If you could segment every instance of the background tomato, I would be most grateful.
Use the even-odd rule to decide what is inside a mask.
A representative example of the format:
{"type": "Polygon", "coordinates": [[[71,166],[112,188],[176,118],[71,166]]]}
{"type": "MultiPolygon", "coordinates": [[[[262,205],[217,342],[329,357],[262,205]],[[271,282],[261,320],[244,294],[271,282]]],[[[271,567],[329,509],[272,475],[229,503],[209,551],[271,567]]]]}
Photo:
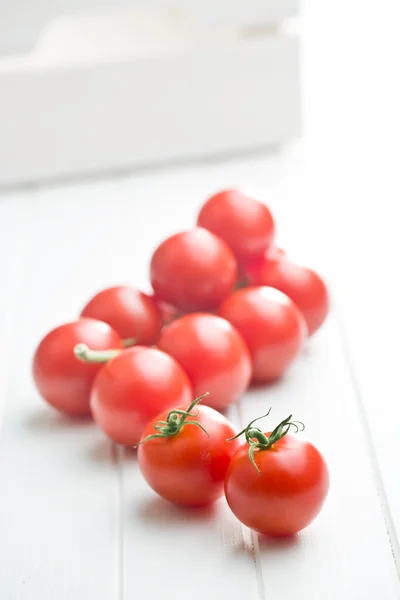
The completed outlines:
{"type": "Polygon", "coordinates": [[[132,287],[124,286],[118,286],[102,290],[91,299],[82,311],[81,316],[91,317],[105,322],[112,326],[123,338],[134,338],[138,344],[147,345],[152,345],[157,342],[161,330],[162,322],[160,313],[151,297],[132,287]]]}
{"type": "Polygon", "coordinates": [[[83,342],[96,350],[105,350],[111,348],[121,348],[121,339],[117,332],[107,324],[93,319],[83,318],[78,321],[62,325],[51,331],[40,343],[34,355],[33,362],[33,377],[37,388],[42,397],[55,408],[71,415],[85,415],[90,414],[89,396],[92,383],[97,372],[103,366],[99,364],[85,364],[76,358],[73,351],[76,344],[83,342]]]}
{"type": "Polygon", "coordinates": [[[115,442],[129,446],[137,444],[146,425],[153,417],[163,410],[182,404],[188,405],[193,397],[193,390],[187,375],[175,360],[160,350],[141,346],[136,346],[126,350],[105,364],[98,373],[93,383],[91,397],[91,407],[94,419],[101,429],[115,442]]]}
{"type": "MultiPolygon", "coordinates": [[[[329,490],[329,475],[326,463],[319,451],[309,442],[294,435],[286,434],[268,449],[256,447],[254,451],[255,468],[249,456],[249,442],[242,444],[234,455],[228,469],[225,482],[225,495],[231,510],[242,523],[259,533],[280,536],[295,534],[307,526],[318,515],[329,490]]],[[[255,440],[250,432],[248,441],[255,440]]],[[[268,438],[272,433],[263,434],[268,438]]]]}
{"type": "Polygon", "coordinates": [[[218,410],[223,410],[240,398],[248,386],[251,378],[251,361],[248,349],[240,334],[225,319],[209,314],[195,313],[179,318],[163,330],[159,342],[159,348],[174,357],[186,371],[193,386],[195,396],[199,396],[209,391],[209,395],[203,399],[203,404],[207,404],[218,410]]]}
{"type": "Polygon", "coordinates": [[[275,231],[273,218],[268,208],[262,203],[238,190],[230,189],[221,191],[208,199],[203,206],[198,217],[197,224],[213,232],[226,242],[232,250],[240,263],[253,259],[261,255],[273,242],[275,231]]]}
{"type": "Polygon", "coordinates": [[[293,263],[280,256],[275,257],[266,255],[260,260],[246,267],[245,272],[250,283],[254,285],[263,285],[270,286],[281,291],[291,298],[301,311],[307,324],[309,335],[315,333],[324,322],[329,311],[329,300],[327,287],[319,275],[311,269],[293,263]]]}
{"type": "Polygon", "coordinates": [[[203,228],[196,228],[189,231],[176,234],[168,238],[156,249],[151,261],[151,282],[157,297],[183,311],[210,310],[217,308],[220,303],[232,290],[236,282],[237,274],[237,268],[235,258],[227,245],[213,234],[203,228]]]}
{"type": "Polygon", "coordinates": [[[252,359],[252,373],[254,381],[269,381],[281,376],[299,353],[306,335],[306,324],[298,308],[286,295],[270,287],[251,287],[238,290],[222,303],[219,310],[219,315],[228,320],[241,334],[249,349],[252,359]]]}
{"type": "MultiPolygon", "coordinates": [[[[233,454],[238,446],[237,440],[228,443],[227,439],[235,436],[235,430],[228,420],[218,412],[207,406],[197,406],[189,412],[197,416],[189,416],[176,434],[165,437],[156,437],[140,444],[138,448],[138,463],[144,477],[150,486],[160,495],[169,501],[185,505],[200,506],[214,502],[223,494],[225,474],[233,454]],[[198,426],[193,425],[193,421],[200,423],[208,435],[198,426]]],[[[142,442],[149,436],[160,433],[159,422],[173,421],[173,427],[178,422],[167,411],[159,415],[148,424],[142,435],[142,442]]],[[[182,415],[176,415],[176,418],[183,419],[182,415]]],[[[181,410],[188,410],[181,406],[181,410]]]]}

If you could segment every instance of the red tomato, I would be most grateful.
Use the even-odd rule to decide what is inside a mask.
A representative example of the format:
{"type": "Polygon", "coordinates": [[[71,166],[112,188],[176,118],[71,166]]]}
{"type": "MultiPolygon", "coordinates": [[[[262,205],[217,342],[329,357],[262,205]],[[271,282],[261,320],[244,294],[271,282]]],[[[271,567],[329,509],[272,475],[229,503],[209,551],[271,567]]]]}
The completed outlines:
{"type": "Polygon", "coordinates": [[[213,232],[226,242],[232,250],[240,263],[256,258],[264,253],[267,248],[272,244],[275,232],[275,227],[272,215],[264,204],[238,190],[231,189],[222,191],[209,198],[203,206],[198,217],[197,224],[213,232]]]}
{"type": "Polygon", "coordinates": [[[228,320],[241,334],[249,349],[252,359],[253,381],[269,381],[281,376],[299,353],[306,335],[306,327],[303,317],[294,303],[284,294],[269,287],[250,287],[238,290],[233,294],[220,306],[219,315],[228,320]]]}
{"type": "Polygon", "coordinates": [[[225,495],[231,510],[242,523],[259,533],[276,536],[283,536],[295,534],[311,523],[321,510],[329,488],[329,472],[325,461],[321,454],[310,442],[287,433],[292,424],[297,428],[296,422],[291,422],[289,417],[272,432],[263,434],[260,429],[252,427],[252,422],[245,431],[247,442],[241,445],[234,455],[227,471],[225,482],[225,495]]]}
{"type": "Polygon", "coordinates": [[[307,324],[309,335],[313,334],[322,325],[326,318],[329,310],[329,300],[327,287],[319,275],[311,269],[292,263],[281,257],[265,256],[264,258],[246,267],[246,274],[251,284],[269,286],[279,290],[291,298],[301,311],[307,324]]]}
{"type": "Polygon", "coordinates": [[[93,383],[91,397],[91,407],[94,420],[105,433],[115,442],[129,446],[137,444],[147,423],[161,411],[177,405],[189,403],[194,394],[189,379],[181,367],[174,359],[158,349],[139,346],[135,346],[124,351],[106,363],[98,373],[93,383]]]}
{"type": "Polygon", "coordinates": [[[229,247],[221,240],[205,229],[197,228],[189,231],[176,234],[168,238],[156,249],[151,262],[151,283],[156,294],[159,298],[183,311],[210,310],[217,308],[223,299],[227,297],[234,287],[237,276],[237,268],[235,259],[229,247]]]}
{"type": "Polygon", "coordinates": [[[267,251],[266,251],[261,259],[261,260],[265,257],[272,259],[278,260],[283,259],[286,255],[286,251],[283,249],[274,245],[270,247],[269,247],[267,251]]]}
{"type": "Polygon", "coordinates": [[[228,420],[218,412],[207,406],[200,406],[192,413],[195,402],[187,409],[180,408],[176,411],[166,411],[159,415],[148,424],[143,433],[141,442],[138,448],[138,462],[142,473],[148,484],[161,496],[167,500],[183,505],[200,506],[212,503],[223,495],[225,474],[231,459],[238,445],[237,439],[229,443],[227,439],[235,436],[235,430],[228,420]]]}
{"type": "Polygon", "coordinates": [[[163,329],[159,343],[159,348],[175,358],[186,371],[193,386],[195,396],[200,396],[208,391],[209,395],[204,399],[204,403],[218,410],[223,410],[240,398],[248,386],[251,378],[251,361],[249,352],[240,334],[225,319],[209,314],[194,313],[182,317],[163,329]]]}
{"type": "Polygon", "coordinates": [[[144,345],[154,345],[158,340],[162,324],[161,315],[151,297],[134,288],[126,286],[119,286],[102,290],[92,298],[82,311],[81,316],[94,318],[105,322],[112,326],[123,338],[134,338],[136,343],[144,345]]]}
{"type": "Polygon", "coordinates": [[[73,351],[76,344],[83,342],[98,350],[103,350],[111,348],[121,348],[121,338],[108,324],[88,318],[83,318],[78,321],[62,325],[53,330],[40,342],[33,359],[33,377],[37,388],[42,397],[55,408],[63,412],[73,415],[83,415],[90,414],[89,396],[93,379],[102,365],[96,364],[84,364],[75,357],[73,351]]]}

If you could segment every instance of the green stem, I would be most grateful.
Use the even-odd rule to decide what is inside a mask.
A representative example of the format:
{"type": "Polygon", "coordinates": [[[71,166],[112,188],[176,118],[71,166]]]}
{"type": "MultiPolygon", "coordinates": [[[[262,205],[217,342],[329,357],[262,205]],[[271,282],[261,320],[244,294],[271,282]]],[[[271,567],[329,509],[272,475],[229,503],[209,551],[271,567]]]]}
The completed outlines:
{"type": "Polygon", "coordinates": [[[127,348],[137,344],[138,342],[138,338],[132,337],[130,338],[126,338],[122,340],[122,344],[123,348],[127,348]]]}
{"type": "Polygon", "coordinates": [[[305,427],[303,423],[299,421],[292,421],[292,415],[290,415],[285,419],[268,435],[264,433],[258,428],[252,426],[255,422],[269,415],[271,409],[269,409],[268,413],[251,421],[246,428],[227,441],[230,441],[237,438],[243,434],[245,434],[246,441],[249,445],[248,455],[251,462],[260,476],[261,472],[257,464],[256,464],[254,455],[256,450],[261,451],[266,451],[271,449],[273,445],[283,438],[289,431],[291,427],[295,430],[295,434],[299,431],[303,431],[305,427]]]}
{"type": "Polygon", "coordinates": [[[179,409],[171,410],[167,416],[166,421],[157,421],[154,425],[154,430],[158,433],[151,434],[137,444],[135,447],[156,438],[166,438],[176,436],[181,431],[184,426],[190,425],[194,425],[198,427],[209,437],[210,437],[208,433],[202,425],[197,421],[192,419],[188,420],[189,416],[195,418],[199,415],[198,411],[195,413],[191,412],[194,407],[205,397],[210,394],[208,392],[203,395],[195,399],[190,405],[186,411],[179,409]]]}
{"type": "Polygon", "coordinates": [[[77,358],[83,362],[88,363],[105,363],[109,361],[120,354],[123,351],[120,349],[98,350],[91,350],[87,345],[83,343],[78,343],[74,348],[74,354],[77,358]]]}

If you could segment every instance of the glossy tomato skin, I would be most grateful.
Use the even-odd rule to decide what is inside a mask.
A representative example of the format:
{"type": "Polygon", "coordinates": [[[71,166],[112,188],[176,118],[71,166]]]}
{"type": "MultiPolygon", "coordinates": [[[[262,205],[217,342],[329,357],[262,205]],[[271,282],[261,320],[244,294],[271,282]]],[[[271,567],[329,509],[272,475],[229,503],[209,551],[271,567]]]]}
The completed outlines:
{"type": "Polygon", "coordinates": [[[264,253],[267,248],[272,244],[275,232],[275,227],[272,215],[269,210],[264,204],[236,189],[227,189],[219,192],[208,199],[203,206],[198,217],[198,225],[211,231],[225,241],[232,250],[240,263],[256,258],[264,253]]]}
{"type": "Polygon", "coordinates": [[[77,416],[90,414],[90,391],[93,380],[102,365],[83,363],[75,357],[73,350],[78,343],[86,343],[92,350],[104,350],[121,347],[121,339],[117,332],[107,324],[93,319],[83,318],[78,321],[65,324],[56,328],[46,335],[40,343],[35,352],[33,360],[33,377],[37,388],[42,397],[52,406],[62,412],[77,416]]]}
{"type": "Polygon", "coordinates": [[[265,285],[280,290],[293,300],[301,311],[307,324],[308,330],[310,336],[319,329],[327,317],[329,310],[329,295],[325,283],[317,273],[311,269],[291,262],[285,259],[266,255],[260,260],[247,266],[246,273],[248,279],[252,285],[265,285]]]}
{"type": "Polygon", "coordinates": [[[93,297],[86,305],[82,311],[81,316],[94,318],[105,322],[112,326],[123,338],[135,338],[136,343],[143,345],[152,345],[157,343],[161,329],[162,321],[160,312],[151,297],[132,287],[126,286],[117,286],[102,290],[93,297]]]}
{"type": "Polygon", "coordinates": [[[151,262],[151,282],[155,293],[157,297],[185,312],[200,310],[206,311],[216,309],[223,299],[227,297],[233,289],[237,278],[237,267],[235,259],[230,249],[224,242],[208,231],[202,228],[196,228],[189,231],[178,233],[166,239],[154,252],[151,262]]]}
{"type": "MultiPolygon", "coordinates": [[[[142,473],[147,482],[160,496],[172,502],[189,506],[203,506],[213,502],[223,495],[225,475],[232,456],[239,444],[237,440],[230,442],[225,441],[236,433],[229,421],[221,414],[207,406],[197,406],[191,411],[199,415],[194,419],[202,424],[208,433],[210,438],[197,426],[188,424],[183,426],[180,432],[174,436],[150,440],[138,446],[138,462],[142,473]]],[[[155,433],[154,422],[167,419],[168,410],[150,422],[143,432],[142,439],[155,433]]],[[[181,409],[186,410],[187,406],[181,405],[181,409]]]]}
{"type": "Polygon", "coordinates": [[[189,404],[193,397],[193,390],[187,375],[175,360],[160,350],[141,346],[136,346],[126,350],[104,365],[97,375],[93,383],[91,397],[91,408],[94,419],[98,425],[114,442],[129,446],[137,444],[146,425],[151,419],[161,411],[180,404],[189,404]]]}
{"type": "Polygon", "coordinates": [[[255,450],[255,461],[260,471],[260,475],[248,457],[249,445],[246,443],[241,445],[233,457],[228,469],[225,481],[225,493],[227,501],[232,511],[243,524],[260,533],[275,536],[293,535],[303,529],[312,522],[321,510],[329,488],[329,473],[325,460],[317,449],[309,442],[288,433],[268,450],[255,450]]]}
{"type": "Polygon", "coordinates": [[[296,305],[284,294],[277,290],[263,286],[261,287],[250,287],[238,290],[233,294],[220,306],[219,315],[226,319],[238,330],[249,348],[252,360],[252,377],[254,381],[271,381],[281,376],[299,354],[306,336],[306,325],[304,319],[296,305]]]}
{"type": "Polygon", "coordinates": [[[209,392],[202,402],[218,410],[224,410],[231,404],[239,399],[248,387],[251,377],[251,361],[248,349],[243,339],[233,326],[224,319],[214,315],[199,313],[194,313],[179,318],[163,330],[159,343],[159,348],[174,357],[186,371],[193,386],[195,398],[209,392]]]}

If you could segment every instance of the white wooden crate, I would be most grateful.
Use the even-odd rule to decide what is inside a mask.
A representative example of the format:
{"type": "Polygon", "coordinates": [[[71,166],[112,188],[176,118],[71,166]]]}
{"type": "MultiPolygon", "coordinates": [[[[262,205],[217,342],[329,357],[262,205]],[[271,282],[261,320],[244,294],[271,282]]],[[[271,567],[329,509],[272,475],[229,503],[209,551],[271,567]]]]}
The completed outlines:
{"type": "MultiPolygon", "coordinates": [[[[277,33],[270,33],[248,38],[240,34],[233,34],[201,37],[197,30],[188,29],[174,19],[163,25],[153,19],[134,18],[134,31],[139,34],[142,44],[136,44],[133,56],[126,48],[111,60],[104,57],[85,59],[85,55],[61,56],[47,49],[31,59],[4,60],[0,67],[0,185],[35,182],[47,179],[122,169],[186,158],[197,158],[275,145],[298,135],[300,128],[300,96],[298,70],[298,44],[296,38],[277,33]],[[141,23],[151,34],[143,35],[141,23]]],[[[59,39],[55,32],[53,40],[59,39]]]]}
{"type": "Polygon", "coordinates": [[[34,52],[26,56],[3,58],[0,63],[0,186],[109,171],[187,158],[196,158],[271,146],[295,137],[300,131],[300,99],[297,39],[275,28],[257,29],[250,33],[242,27],[212,27],[199,24],[200,19],[191,20],[175,14],[133,11],[125,13],[59,18],[42,37],[34,52]]]}
{"type": "Polygon", "coordinates": [[[281,21],[287,17],[297,14],[298,0],[228,0],[68,0],[33,0],[29,2],[22,0],[0,0],[0,54],[7,53],[25,52],[31,48],[43,30],[51,20],[67,15],[82,14],[95,14],[101,11],[119,11],[137,9],[141,10],[164,11],[189,18],[193,22],[209,27],[224,24],[243,27],[281,21]]]}

